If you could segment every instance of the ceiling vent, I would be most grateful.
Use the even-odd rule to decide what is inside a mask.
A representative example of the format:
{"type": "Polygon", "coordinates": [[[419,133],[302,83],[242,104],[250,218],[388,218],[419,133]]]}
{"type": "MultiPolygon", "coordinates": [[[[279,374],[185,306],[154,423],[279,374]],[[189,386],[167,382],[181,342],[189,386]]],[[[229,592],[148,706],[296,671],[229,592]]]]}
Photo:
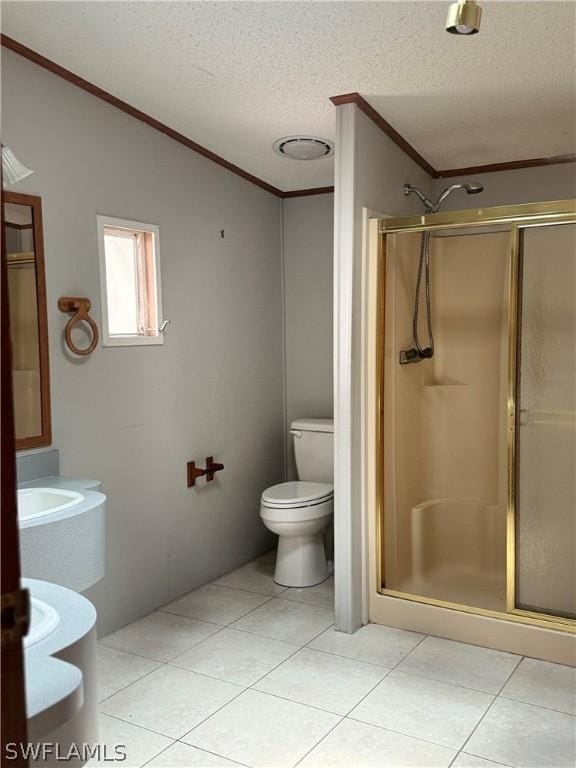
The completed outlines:
{"type": "Polygon", "coordinates": [[[313,160],[329,156],[333,153],[334,148],[334,144],[327,140],[321,138],[310,136],[297,135],[280,138],[276,141],[273,146],[274,151],[283,157],[296,160],[313,160]]]}

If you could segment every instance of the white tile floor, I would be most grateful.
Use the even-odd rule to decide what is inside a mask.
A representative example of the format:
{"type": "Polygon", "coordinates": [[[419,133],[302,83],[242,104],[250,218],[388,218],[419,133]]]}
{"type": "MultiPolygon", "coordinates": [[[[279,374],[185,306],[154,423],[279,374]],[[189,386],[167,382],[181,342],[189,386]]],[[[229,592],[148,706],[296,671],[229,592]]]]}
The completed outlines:
{"type": "Polygon", "coordinates": [[[126,766],[188,767],[237,766],[280,768],[299,765],[305,768],[410,768],[511,766],[515,768],[561,768],[576,764],[576,670],[509,654],[372,624],[349,636],[333,630],[333,579],[310,589],[285,589],[273,583],[271,556],[264,556],[173,602],[153,614],[99,641],[100,735],[102,744],[127,746],[126,766]]]}

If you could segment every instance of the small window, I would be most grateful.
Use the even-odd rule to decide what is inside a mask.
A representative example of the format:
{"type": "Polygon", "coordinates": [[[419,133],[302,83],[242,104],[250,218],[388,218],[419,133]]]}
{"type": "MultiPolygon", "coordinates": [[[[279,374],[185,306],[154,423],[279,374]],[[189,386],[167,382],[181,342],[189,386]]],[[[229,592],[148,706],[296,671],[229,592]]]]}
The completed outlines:
{"type": "Polygon", "coordinates": [[[154,344],[163,344],[160,274],[159,231],[157,226],[101,216],[97,216],[101,282],[103,337],[103,346],[154,344]]]}

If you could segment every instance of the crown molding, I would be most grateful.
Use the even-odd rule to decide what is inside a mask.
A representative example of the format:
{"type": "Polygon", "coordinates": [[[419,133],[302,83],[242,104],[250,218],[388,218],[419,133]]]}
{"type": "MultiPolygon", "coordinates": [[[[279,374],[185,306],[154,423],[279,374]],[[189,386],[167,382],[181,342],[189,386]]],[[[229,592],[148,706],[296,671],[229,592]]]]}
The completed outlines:
{"type": "Polygon", "coordinates": [[[576,162],[576,154],[572,154],[542,158],[533,158],[522,160],[441,170],[437,170],[431,165],[381,116],[379,112],[375,109],[357,92],[330,97],[331,102],[337,106],[345,104],[354,104],[368,117],[401,149],[434,179],[454,177],[477,173],[486,173],[576,162]]]}
{"type": "MultiPolygon", "coordinates": [[[[281,199],[333,193],[335,188],[330,186],[297,190],[284,191],[246,171],[153,117],[131,105],[33,50],[4,34],[0,34],[0,44],[6,48],[109,104],[231,172],[281,199]]],[[[508,162],[443,170],[438,171],[406,140],[357,92],[330,97],[330,101],[336,106],[353,103],[370,119],[401,149],[434,179],[458,176],[474,173],[484,173],[576,162],[576,154],[508,162]]]]}
{"type": "Polygon", "coordinates": [[[444,178],[482,173],[488,173],[544,166],[556,165],[576,162],[576,154],[569,154],[542,158],[535,158],[517,161],[503,162],[499,163],[442,170],[437,171],[437,178],[444,178]]]}
{"type": "Polygon", "coordinates": [[[266,191],[282,199],[303,196],[333,192],[333,187],[324,187],[300,190],[284,191],[268,183],[230,162],[203,146],[173,129],[155,118],[129,104],[24,45],[6,35],[0,34],[0,44],[57,76],[113,106],[121,111],[142,122],[177,142],[266,191]]]}
{"type": "Polygon", "coordinates": [[[304,196],[325,193],[334,189],[326,187],[311,189],[297,190],[285,192],[244,170],[156,119],[74,73],[6,35],[2,34],[0,38],[1,45],[81,89],[87,92],[163,134],[220,166],[266,191],[280,198],[304,196]]]}
{"type": "Polygon", "coordinates": [[[297,197],[302,197],[323,194],[330,194],[334,193],[334,186],[327,186],[325,187],[311,188],[298,190],[288,191],[282,193],[282,198],[285,199],[297,197]]]}

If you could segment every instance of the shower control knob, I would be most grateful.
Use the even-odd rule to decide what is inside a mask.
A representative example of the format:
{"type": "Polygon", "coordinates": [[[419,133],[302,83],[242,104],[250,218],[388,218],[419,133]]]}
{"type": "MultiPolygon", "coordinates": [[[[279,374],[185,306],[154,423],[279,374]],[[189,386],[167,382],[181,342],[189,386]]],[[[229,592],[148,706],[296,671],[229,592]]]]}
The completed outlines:
{"type": "Polygon", "coordinates": [[[399,360],[402,365],[410,363],[416,363],[421,361],[422,357],[420,353],[416,348],[411,348],[413,349],[401,351],[399,360]]]}

